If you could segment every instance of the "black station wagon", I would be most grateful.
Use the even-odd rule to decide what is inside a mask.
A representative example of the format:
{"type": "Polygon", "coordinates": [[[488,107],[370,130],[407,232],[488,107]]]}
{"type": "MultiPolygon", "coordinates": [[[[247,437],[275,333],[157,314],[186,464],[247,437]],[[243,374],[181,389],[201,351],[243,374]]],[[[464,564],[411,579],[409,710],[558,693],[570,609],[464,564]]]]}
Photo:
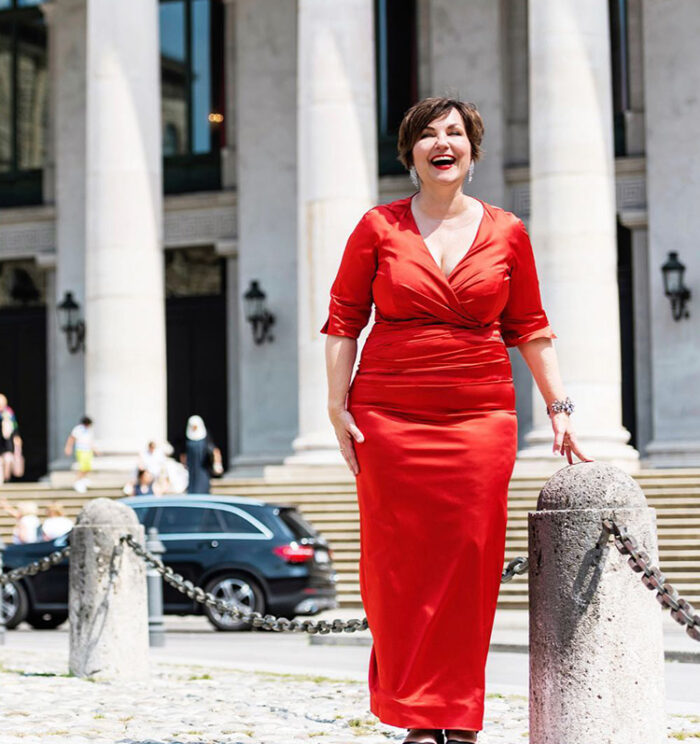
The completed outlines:
{"type": "MultiPolygon", "coordinates": [[[[166,550],[162,560],[187,579],[246,611],[251,610],[289,618],[299,615],[311,615],[337,606],[335,576],[327,543],[294,507],[273,505],[248,499],[202,495],[133,497],[120,500],[133,509],[146,530],[155,526],[166,550]]],[[[53,628],[66,621],[68,613],[68,560],[50,570],[7,585],[3,594],[3,611],[8,629],[25,620],[35,628],[53,628]]],[[[164,613],[178,615],[205,614],[213,625],[219,630],[243,630],[250,626],[197,603],[163,583],[164,613]]],[[[10,571],[67,545],[68,535],[51,541],[7,546],[4,555],[4,571],[10,571]]]]}

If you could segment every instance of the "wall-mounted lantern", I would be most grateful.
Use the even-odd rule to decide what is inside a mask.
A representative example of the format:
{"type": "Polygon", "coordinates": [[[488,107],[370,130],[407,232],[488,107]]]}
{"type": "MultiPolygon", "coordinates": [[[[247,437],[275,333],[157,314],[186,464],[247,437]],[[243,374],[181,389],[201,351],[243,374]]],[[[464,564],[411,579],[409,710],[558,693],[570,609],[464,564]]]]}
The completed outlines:
{"type": "Polygon", "coordinates": [[[246,320],[251,323],[253,332],[253,337],[256,344],[262,344],[265,340],[272,341],[273,337],[270,331],[275,322],[275,316],[268,311],[265,303],[266,295],[261,289],[257,280],[251,280],[250,286],[244,295],[246,320]]]}
{"type": "Polygon", "coordinates": [[[662,266],[663,279],[665,294],[671,300],[672,315],[675,321],[679,321],[680,319],[689,317],[689,312],[685,307],[691,296],[691,292],[684,284],[684,280],[685,265],[679,261],[677,252],[669,252],[667,261],[662,266]]]}
{"type": "Polygon", "coordinates": [[[85,348],[84,342],[85,336],[85,324],[83,320],[79,318],[80,305],[74,299],[72,292],[66,291],[62,301],[58,304],[59,318],[61,323],[60,328],[66,335],[67,343],[69,352],[73,354],[85,348]]]}

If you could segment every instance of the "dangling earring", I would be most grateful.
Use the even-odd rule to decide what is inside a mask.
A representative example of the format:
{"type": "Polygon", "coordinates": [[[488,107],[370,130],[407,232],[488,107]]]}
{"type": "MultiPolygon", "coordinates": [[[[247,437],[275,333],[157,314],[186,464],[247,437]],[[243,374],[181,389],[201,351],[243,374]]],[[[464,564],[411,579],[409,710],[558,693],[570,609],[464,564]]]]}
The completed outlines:
{"type": "Polygon", "coordinates": [[[468,170],[468,182],[471,182],[473,178],[474,168],[474,161],[471,161],[468,170]]]}
{"type": "Polygon", "coordinates": [[[420,181],[418,176],[417,171],[413,164],[409,169],[409,176],[416,189],[419,190],[420,188],[420,181]]]}

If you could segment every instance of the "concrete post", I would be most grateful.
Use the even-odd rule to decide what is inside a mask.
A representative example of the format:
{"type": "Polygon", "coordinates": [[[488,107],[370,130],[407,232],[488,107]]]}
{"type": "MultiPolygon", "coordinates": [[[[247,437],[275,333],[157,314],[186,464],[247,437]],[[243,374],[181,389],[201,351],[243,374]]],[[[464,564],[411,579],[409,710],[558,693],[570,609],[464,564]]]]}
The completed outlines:
{"type": "Polygon", "coordinates": [[[529,514],[530,690],[530,741],[534,744],[588,744],[592,737],[601,744],[628,744],[635,741],[656,744],[666,741],[662,611],[651,592],[647,590],[602,530],[602,519],[611,517],[627,527],[656,563],[658,556],[654,510],[647,507],[643,492],[631,478],[616,467],[596,462],[579,464],[562,469],[546,482],[538,501],[538,512],[529,514]],[[597,546],[602,537],[605,542],[602,549],[597,546]]]}
{"type": "Polygon", "coordinates": [[[146,579],[145,565],[128,546],[120,544],[120,537],[128,532],[143,545],[144,531],[133,511],[124,505],[105,498],[99,498],[87,504],[79,514],[71,534],[70,580],[69,587],[70,652],[69,671],[78,676],[111,679],[141,679],[148,676],[148,649],[146,579]]]}
{"type": "MultiPolygon", "coordinates": [[[[165,631],[163,613],[163,592],[162,579],[158,571],[149,565],[147,569],[148,618],[149,640],[149,645],[153,647],[161,647],[165,645],[165,631]]],[[[156,527],[151,527],[148,532],[148,536],[145,547],[147,551],[159,557],[166,552],[165,547],[160,539],[156,527]]]]}

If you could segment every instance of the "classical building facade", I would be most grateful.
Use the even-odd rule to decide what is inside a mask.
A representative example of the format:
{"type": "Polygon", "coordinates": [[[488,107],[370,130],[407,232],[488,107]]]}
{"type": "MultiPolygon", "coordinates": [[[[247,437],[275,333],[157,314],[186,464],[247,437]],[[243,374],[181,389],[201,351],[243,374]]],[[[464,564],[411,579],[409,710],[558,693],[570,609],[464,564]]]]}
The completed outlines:
{"type": "MultiPolygon", "coordinates": [[[[700,297],[700,97],[700,6],[693,0],[240,0],[0,0],[0,386],[20,420],[31,478],[67,467],[62,444],[80,415],[92,415],[105,468],[122,467],[150,439],[181,440],[187,415],[201,413],[235,473],[338,462],[326,418],[323,339],[318,332],[325,318],[329,288],[348,234],[365,209],[413,191],[394,153],[397,128],[404,110],[420,97],[446,94],[476,102],[486,122],[485,154],[469,187],[471,193],[522,216],[529,228],[564,378],[577,406],[577,429],[589,453],[632,470],[639,466],[700,466],[700,315],[695,304],[700,297]],[[674,320],[661,269],[672,250],[686,267],[685,283],[691,291],[687,317],[674,320]],[[261,288],[274,322],[262,342],[249,319],[251,282],[261,288]],[[69,292],[79,308],[59,311],[69,292]],[[66,330],[83,320],[86,334],[66,330]]],[[[520,429],[519,468],[548,468],[551,434],[528,370],[513,351],[520,429]]]]}

